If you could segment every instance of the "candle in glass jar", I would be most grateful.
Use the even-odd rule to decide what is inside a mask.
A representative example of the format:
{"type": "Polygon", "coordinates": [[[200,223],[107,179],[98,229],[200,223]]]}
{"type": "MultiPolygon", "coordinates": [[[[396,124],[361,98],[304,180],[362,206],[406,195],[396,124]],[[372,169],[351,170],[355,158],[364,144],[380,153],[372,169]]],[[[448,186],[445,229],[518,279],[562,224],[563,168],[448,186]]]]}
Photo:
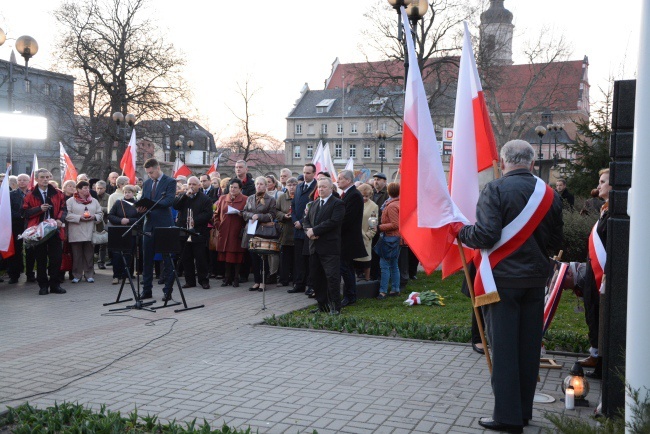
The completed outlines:
{"type": "Polygon", "coordinates": [[[573,387],[569,386],[566,390],[565,395],[565,408],[569,410],[570,410],[574,409],[575,403],[575,392],[573,387]]]}

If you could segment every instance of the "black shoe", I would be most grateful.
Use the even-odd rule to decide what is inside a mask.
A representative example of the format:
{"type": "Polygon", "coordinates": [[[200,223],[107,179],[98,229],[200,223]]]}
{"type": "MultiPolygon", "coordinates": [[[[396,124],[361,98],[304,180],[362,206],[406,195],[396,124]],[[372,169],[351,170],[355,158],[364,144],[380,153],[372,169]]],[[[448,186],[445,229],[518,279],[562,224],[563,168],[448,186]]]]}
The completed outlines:
{"type": "Polygon", "coordinates": [[[26,282],[31,283],[33,283],[37,281],[36,277],[34,276],[29,276],[28,274],[26,281],[26,282]]]}
{"type": "Polygon", "coordinates": [[[294,288],[287,290],[287,293],[293,294],[294,293],[303,293],[304,291],[304,289],[300,289],[295,287],[294,288]]]}
{"type": "Polygon", "coordinates": [[[315,292],[314,288],[310,287],[309,287],[304,291],[305,293],[305,295],[309,296],[314,294],[315,292]]]}
{"type": "Polygon", "coordinates": [[[253,286],[249,288],[249,291],[257,291],[261,288],[258,286],[258,287],[253,286]]]}
{"type": "Polygon", "coordinates": [[[210,284],[206,282],[202,283],[201,286],[202,288],[208,290],[206,289],[210,289],[210,284]]]}
{"type": "Polygon", "coordinates": [[[585,373],[585,376],[590,378],[592,379],[596,379],[601,380],[602,378],[602,370],[596,369],[593,371],[585,373]]]}
{"type": "Polygon", "coordinates": [[[162,302],[172,301],[172,294],[164,294],[162,298],[162,302]]]}
{"type": "Polygon", "coordinates": [[[325,313],[329,312],[329,306],[325,303],[319,303],[317,308],[310,311],[312,314],[325,313]]]}
{"type": "Polygon", "coordinates": [[[235,279],[232,284],[233,287],[239,287],[239,280],[237,279],[235,279]]]}
{"type": "Polygon", "coordinates": [[[153,298],[152,293],[153,292],[143,292],[141,295],[141,300],[148,299],[149,299],[153,298]]]}
{"type": "Polygon", "coordinates": [[[316,297],[315,292],[311,291],[313,292],[311,292],[308,294],[308,298],[313,299],[316,297]]]}
{"type": "Polygon", "coordinates": [[[98,264],[98,268],[103,270],[107,268],[106,267],[105,264],[98,264]]]}
{"type": "Polygon", "coordinates": [[[41,287],[39,291],[39,295],[47,295],[49,292],[47,287],[41,287]]]}
{"type": "Polygon", "coordinates": [[[476,352],[480,354],[484,355],[485,353],[484,349],[477,347],[477,344],[473,343],[472,344],[472,349],[476,352]]]}
{"type": "Polygon", "coordinates": [[[523,433],[523,426],[513,425],[500,423],[495,421],[491,418],[481,418],[478,422],[480,426],[490,430],[519,434],[523,433]]]}
{"type": "Polygon", "coordinates": [[[350,300],[346,298],[344,298],[341,303],[341,307],[344,307],[352,305],[356,303],[356,300],[350,300]]]}
{"type": "Polygon", "coordinates": [[[19,280],[16,278],[9,278],[11,279],[7,282],[10,284],[14,284],[18,283],[19,280]]]}
{"type": "Polygon", "coordinates": [[[65,294],[66,292],[66,290],[59,286],[55,287],[50,289],[50,293],[59,294],[65,294]]]}
{"type": "Polygon", "coordinates": [[[224,282],[219,286],[223,287],[227,287],[231,285],[233,283],[229,282],[224,282]]]}
{"type": "Polygon", "coordinates": [[[112,266],[113,265],[111,261],[107,262],[104,264],[107,266],[112,266]]]}
{"type": "Polygon", "coordinates": [[[182,286],[183,289],[192,288],[196,287],[196,284],[192,284],[186,283],[182,286]]]}
{"type": "Polygon", "coordinates": [[[409,277],[411,280],[416,280],[418,279],[417,275],[414,275],[409,277]]]}

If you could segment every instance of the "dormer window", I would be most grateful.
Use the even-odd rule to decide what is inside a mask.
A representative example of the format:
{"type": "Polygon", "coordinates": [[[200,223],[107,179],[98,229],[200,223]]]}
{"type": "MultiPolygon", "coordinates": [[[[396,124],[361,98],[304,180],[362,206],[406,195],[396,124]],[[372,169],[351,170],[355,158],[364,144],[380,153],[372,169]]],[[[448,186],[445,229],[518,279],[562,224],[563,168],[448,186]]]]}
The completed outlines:
{"type": "Polygon", "coordinates": [[[379,97],[374,99],[369,103],[370,107],[370,112],[382,111],[386,102],[388,99],[388,97],[379,97]]]}
{"type": "Polygon", "coordinates": [[[324,99],[316,105],[316,110],[320,115],[320,113],[329,112],[331,108],[336,100],[337,99],[324,99]]]}

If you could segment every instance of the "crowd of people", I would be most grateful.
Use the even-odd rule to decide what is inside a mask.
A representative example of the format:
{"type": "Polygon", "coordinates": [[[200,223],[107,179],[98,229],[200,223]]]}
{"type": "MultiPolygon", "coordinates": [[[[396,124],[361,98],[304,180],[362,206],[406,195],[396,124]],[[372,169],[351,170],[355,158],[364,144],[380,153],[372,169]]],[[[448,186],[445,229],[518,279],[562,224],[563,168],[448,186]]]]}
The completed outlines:
{"type": "Polygon", "coordinates": [[[397,295],[410,278],[416,279],[417,260],[399,238],[399,183],[388,183],[384,173],[377,173],[366,183],[355,181],[352,171],[342,170],[334,180],[328,172],[317,172],[313,164],[304,165],[302,175],[294,177],[289,169],[282,169],[279,178],[270,175],[253,178],[244,160],[235,162],[233,177],[222,177],[218,172],[174,179],[164,174],[155,158],[144,163],[145,179],[131,185],[128,177],[112,172],[106,181],[93,179],[84,174],[59,186],[46,168],[35,171],[35,188],[29,188],[30,176],[23,174],[11,178],[12,227],[16,252],[6,263],[10,283],[17,283],[24,272],[28,282],[38,282],[40,294],[65,294],[63,285],[67,272],[71,284],[93,283],[95,268],[113,267],[113,285],[122,282],[130,273],[142,273],[142,298],[152,298],[154,280],[163,285],[163,300],[171,299],[173,288],[172,260],[185,288],[200,286],[208,290],[212,278],[222,287],[237,287],[251,279],[249,291],[263,291],[273,285],[288,287],[288,293],[303,293],[319,302],[317,311],[336,313],[357,301],[357,285],[380,280],[380,299],[397,295]],[[142,226],[141,254],[107,248],[107,237],[98,236],[113,227],[131,228],[147,210],[142,226]],[[173,226],[184,228],[181,253],[174,256],[156,254],[154,229],[173,226]],[[25,229],[49,219],[57,223],[56,234],[35,245],[25,246],[19,237],[25,229]],[[256,230],[265,233],[277,247],[278,255],[261,255],[248,244],[257,234],[256,230]],[[142,197],[157,203],[151,210],[137,201],[142,197]],[[340,281],[344,282],[344,297],[339,296],[340,281]]]}

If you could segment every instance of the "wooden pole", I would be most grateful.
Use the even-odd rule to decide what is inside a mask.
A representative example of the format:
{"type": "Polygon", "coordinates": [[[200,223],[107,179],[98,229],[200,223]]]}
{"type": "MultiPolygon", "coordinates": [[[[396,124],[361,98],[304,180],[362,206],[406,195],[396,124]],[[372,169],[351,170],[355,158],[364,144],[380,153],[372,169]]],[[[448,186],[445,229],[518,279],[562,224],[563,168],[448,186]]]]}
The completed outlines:
{"type": "Polygon", "coordinates": [[[471,279],[462,243],[459,236],[457,236],[457,243],[460,251],[460,255],[462,262],[466,280],[468,285],[472,305],[476,319],[486,359],[490,374],[492,374],[492,364],[485,335],[481,318],[479,314],[478,309],[475,305],[475,296],[473,287],[473,283],[471,279]]]}
{"type": "Polygon", "coordinates": [[[500,176],[499,165],[498,167],[499,162],[495,160],[493,160],[493,169],[494,179],[496,179],[500,178],[500,176]]]}

